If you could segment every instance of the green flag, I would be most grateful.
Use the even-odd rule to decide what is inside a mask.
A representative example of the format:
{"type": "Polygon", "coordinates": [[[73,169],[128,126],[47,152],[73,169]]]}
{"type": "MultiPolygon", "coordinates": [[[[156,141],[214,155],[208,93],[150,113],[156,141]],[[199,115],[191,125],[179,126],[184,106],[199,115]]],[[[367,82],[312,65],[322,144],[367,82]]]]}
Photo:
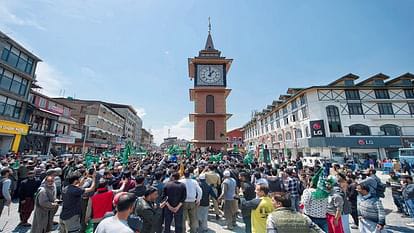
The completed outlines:
{"type": "Polygon", "coordinates": [[[246,164],[251,164],[253,161],[254,155],[253,157],[253,153],[254,152],[250,151],[245,155],[243,162],[246,164]]]}
{"type": "Polygon", "coordinates": [[[235,144],[233,149],[233,153],[239,153],[239,149],[237,144],[235,144]]]}
{"type": "Polygon", "coordinates": [[[186,156],[189,157],[191,156],[191,145],[189,142],[187,145],[186,152],[186,156]]]}

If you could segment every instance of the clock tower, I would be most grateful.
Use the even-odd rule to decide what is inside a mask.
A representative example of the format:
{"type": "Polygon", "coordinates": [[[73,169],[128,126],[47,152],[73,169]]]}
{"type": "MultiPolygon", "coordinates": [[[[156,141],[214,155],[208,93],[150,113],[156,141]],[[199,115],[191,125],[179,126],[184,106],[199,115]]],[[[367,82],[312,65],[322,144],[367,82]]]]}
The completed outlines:
{"type": "Polygon", "coordinates": [[[226,99],[230,93],[231,89],[227,89],[227,74],[233,60],[221,56],[221,51],[214,48],[211,32],[211,26],[209,22],[209,28],[207,40],[204,49],[199,52],[198,56],[188,59],[189,78],[194,81],[194,87],[189,90],[190,100],[194,102],[194,113],[189,114],[190,122],[194,122],[194,139],[192,140],[196,148],[206,148],[211,147],[217,150],[224,150],[226,145],[226,130],[227,132],[226,121],[232,116],[226,112],[226,99]]]}

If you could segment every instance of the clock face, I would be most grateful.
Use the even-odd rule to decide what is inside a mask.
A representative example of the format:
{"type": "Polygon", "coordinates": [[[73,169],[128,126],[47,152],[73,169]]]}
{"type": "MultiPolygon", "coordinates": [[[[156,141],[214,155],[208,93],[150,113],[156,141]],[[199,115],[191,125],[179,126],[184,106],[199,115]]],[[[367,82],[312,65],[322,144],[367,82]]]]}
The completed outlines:
{"type": "Polygon", "coordinates": [[[223,78],[223,66],[221,65],[198,65],[198,70],[197,68],[198,74],[198,80],[197,84],[200,85],[224,85],[223,78]]]}

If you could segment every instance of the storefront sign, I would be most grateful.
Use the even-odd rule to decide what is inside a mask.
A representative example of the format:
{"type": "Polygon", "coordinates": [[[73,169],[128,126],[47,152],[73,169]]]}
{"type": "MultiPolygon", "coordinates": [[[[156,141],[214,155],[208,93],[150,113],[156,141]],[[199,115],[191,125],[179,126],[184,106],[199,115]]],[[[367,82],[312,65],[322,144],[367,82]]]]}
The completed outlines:
{"type": "Polygon", "coordinates": [[[319,120],[315,121],[310,121],[311,137],[325,137],[324,121],[322,120],[319,120]]]}
{"type": "Polygon", "coordinates": [[[358,144],[361,145],[374,145],[374,141],[371,139],[358,139],[358,144]]]}
{"type": "Polygon", "coordinates": [[[0,133],[8,134],[12,134],[17,135],[15,134],[22,135],[27,135],[29,127],[29,125],[19,123],[15,122],[0,120],[0,133]]]}
{"type": "Polygon", "coordinates": [[[67,144],[71,144],[75,143],[75,138],[70,136],[57,136],[59,137],[52,138],[51,142],[52,141],[54,143],[67,144]]]}

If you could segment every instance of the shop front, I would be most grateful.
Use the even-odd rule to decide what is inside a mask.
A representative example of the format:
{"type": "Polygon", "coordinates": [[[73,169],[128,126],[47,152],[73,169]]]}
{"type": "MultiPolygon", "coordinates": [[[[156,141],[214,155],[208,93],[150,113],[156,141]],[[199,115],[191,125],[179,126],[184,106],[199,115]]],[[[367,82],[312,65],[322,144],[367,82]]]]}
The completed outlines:
{"type": "Polygon", "coordinates": [[[55,153],[60,154],[69,153],[68,146],[74,144],[75,142],[75,137],[68,135],[60,135],[51,139],[52,145],[51,150],[52,154],[56,154],[55,153]]]}
{"type": "Polygon", "coordinates": [[[29,125],[10,121],[0,120],[0,155],[3,155],[8,153],[9,151],[18,152],[21,139],[22,135],[27,135],[29,127],[29,125]]]}
{"type": "Polygon", "coordinates": [[[379,159],[389,158],[393,155],[396,150],[402,146],[400,137],[376,137],[364,136],[362,137],[327,137],[313,138],[309,139],[309,145],[311,148],[330,149],[330,158],[349,157],[347,158],[353,157],[359,159],[359,160],[374,159],[374,160],[379,159]]]}

